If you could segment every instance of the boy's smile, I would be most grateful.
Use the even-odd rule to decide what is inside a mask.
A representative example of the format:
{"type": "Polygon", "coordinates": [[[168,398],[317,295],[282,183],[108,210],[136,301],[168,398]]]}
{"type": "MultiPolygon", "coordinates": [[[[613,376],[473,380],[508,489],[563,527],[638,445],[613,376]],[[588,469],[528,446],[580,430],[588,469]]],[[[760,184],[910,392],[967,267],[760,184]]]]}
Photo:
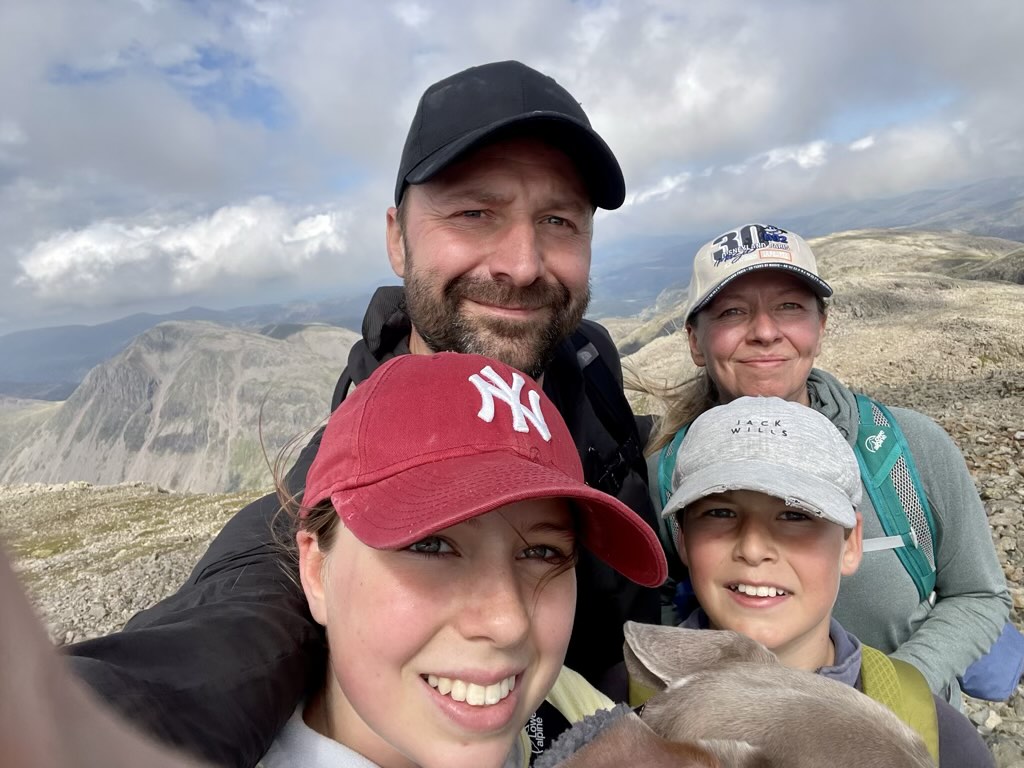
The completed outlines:
{"type": "Polygon", "coordinates": [[[830,662],[829,626],[841,575],[852,573],[860,562],[860,527],[848,535],[841,526],[786,505],[784,500],[757,491],[735,490],[699,498],[680,513],[679,551],[688,568],[695,592],[714,629],[731,629],[751,637],[775,652],[786,665],[815,671],[830,662]]]}
{"type": "Polygon", "coordinates": [[[737,599],[744,597],[762,600],[766,598],[771,599],[787,597],[789,593],[781,587],[773,586],[769,585],[737,582],[737,583],[727,585],[729,589],[738,595],[737,599]]]}

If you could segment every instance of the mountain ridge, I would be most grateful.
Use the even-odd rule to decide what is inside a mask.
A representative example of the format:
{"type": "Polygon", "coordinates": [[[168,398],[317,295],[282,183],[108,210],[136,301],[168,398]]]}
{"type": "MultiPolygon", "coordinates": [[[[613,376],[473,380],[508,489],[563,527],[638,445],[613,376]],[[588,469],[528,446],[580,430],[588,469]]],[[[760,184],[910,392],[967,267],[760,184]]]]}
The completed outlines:
{"type": "MultiPolygon", "coordinates": [[[[776,225],[809,239],[836,233],[866,229],[921,230],[996,237],[1024,243],[1024,176],[1005,176],[952,188],[925,189],[890,197],[856,202],[831,207],[809,214],[800,211],[746,218],[776,225]]],[[[614,259],[598,254],[593,271],[594,293],[593,316],[614,316],[635,313],[651,305],[663,290],[684,287],[689,279],[689,266],[696,251],[702,244],[728,228],[745,222],[731,220],[710,225],[704,232],[668,237],[641,238],[609,245],[605,250],[614,259]]]]}
{"type": "Polygon", "coordinates": [[[180,491],[228,491],[269,485],[270,474],[266,464],[291,438],[312,428],[326,416],[333,386],[358,335],[348,330],[327,326],[307,326],[281,339],[201,321],[174,321],[157,325],[138,336],[117,356],[93,368],[66,402],[30,411],[14,408],[0,414],[5,430],[17,436],[2,457],[0,482],[60,482],[76,480],[105,484],[144,479],[180,491]]]}
{"type": "MultiPolygon", "coordinates": [[[[330,299],[298,301],[215,310],[193,307],[166,315],[139,314],[92,326],[63,326],[22,331],[0,336],[0,394],[55,400],[63,399],[92,367],[120,351],[134,336],[161,321],[203,319],[252,330],[270,325],[320,322],[359,330],[369,295],[369,291],[330,299]]],[[[935,230],[1024,241],[1024,176],[1007,176],[949,189],[927,189],[892,197],[851,203],[808,214],[771,215],[771,222],[809,238],[868,228],[935,230]]],[[[591,317],[634,315],[648,311],[664,290],[684,288],[689,278],[689,264],[699,245],[737,221],[729,221],[718,226],[709,221],[707,231],[673,235],[652,235],[601,244],[593,253],[591,317]]]]}

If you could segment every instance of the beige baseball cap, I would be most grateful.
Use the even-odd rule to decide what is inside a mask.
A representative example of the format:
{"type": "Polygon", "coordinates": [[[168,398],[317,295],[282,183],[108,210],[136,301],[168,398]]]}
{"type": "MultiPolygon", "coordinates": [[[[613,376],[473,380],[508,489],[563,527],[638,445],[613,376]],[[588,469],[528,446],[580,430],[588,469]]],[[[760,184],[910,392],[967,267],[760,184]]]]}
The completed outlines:
{"type": "Polygon", "coordinates": [[[700,248],[695,256],[687,298],[686,321],[706,306],[731,281],[744,274],[761,269],[779,269],[788,271],[805,281],[816,295],[825,299],[833,294],[831,287],[819,276],[815,257],[805,240],[798,235],[771,225],[746,224],[723,233],[700,248]]]}

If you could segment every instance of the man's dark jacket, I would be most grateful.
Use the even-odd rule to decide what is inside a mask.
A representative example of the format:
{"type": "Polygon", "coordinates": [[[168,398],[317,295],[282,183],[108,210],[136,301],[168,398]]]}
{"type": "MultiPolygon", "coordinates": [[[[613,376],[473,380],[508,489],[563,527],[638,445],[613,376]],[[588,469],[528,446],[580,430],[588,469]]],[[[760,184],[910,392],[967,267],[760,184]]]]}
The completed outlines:
{"type": "MultiPolygon", "coordinates": [[[[321,627],[309,616],[306,600],[278,542],[290,538],[289,523],[279,515],[277,498],[271,494],[247,506],[226,525],[178,592],[132,618],[123,631],[68,647],[72,666],[103,698],[154,735],[226,766],[252,766],[257,762],[302,697],[323,680],[326,645],[321,627]]],[[[658,530],[647,492],[646,468],[640,450],[642,440],[622,392],[620,361],[606,330],[586,320],[580,331],[560,346],[543,376],[543,389],[562,414],[579,449],[587,482],[619,497],[658,530]]],[[[566,663],[596,684],[620,658],[626,619],[658,623],[660,615],[658,592],[634,585],[584,551],[580,553],[576,617],[566,663]]],[[[363,321],[363,339],[355,344],[334,393],[332,410],[385,360],[408,352],[410,328],[401,287],[384,287],[375,292],[363,321]]],[[[299,491],[319,444],[322,430],[306,445],[288,476],[289,489],[299,491]]]]}

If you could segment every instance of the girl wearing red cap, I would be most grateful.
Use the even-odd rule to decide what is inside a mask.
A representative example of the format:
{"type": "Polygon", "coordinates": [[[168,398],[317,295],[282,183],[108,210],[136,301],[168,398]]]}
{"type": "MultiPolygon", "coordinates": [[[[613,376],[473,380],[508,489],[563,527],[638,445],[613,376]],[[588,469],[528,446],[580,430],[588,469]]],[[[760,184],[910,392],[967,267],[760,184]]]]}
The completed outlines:
{"type": "Polygon", "coordinates": [[[295,713],[262,762],[266,768],[293,766],[473,766],[524,766],[551,741],[553,720],[571,724],[613,703],[562,664],[571,633],[576,594],[574,566],[579,545],[638,583],[655,587],[666,578],[665,558],[654,532],[621,502],[584,485],[578,452],[556,409],[531,379],[500,363],[472,355],[405,355],[387,362],[333,413],[308,476],[296,534],[301,582],[313,617],[326,628],[329,655],[324,684],[295,713]]]}

